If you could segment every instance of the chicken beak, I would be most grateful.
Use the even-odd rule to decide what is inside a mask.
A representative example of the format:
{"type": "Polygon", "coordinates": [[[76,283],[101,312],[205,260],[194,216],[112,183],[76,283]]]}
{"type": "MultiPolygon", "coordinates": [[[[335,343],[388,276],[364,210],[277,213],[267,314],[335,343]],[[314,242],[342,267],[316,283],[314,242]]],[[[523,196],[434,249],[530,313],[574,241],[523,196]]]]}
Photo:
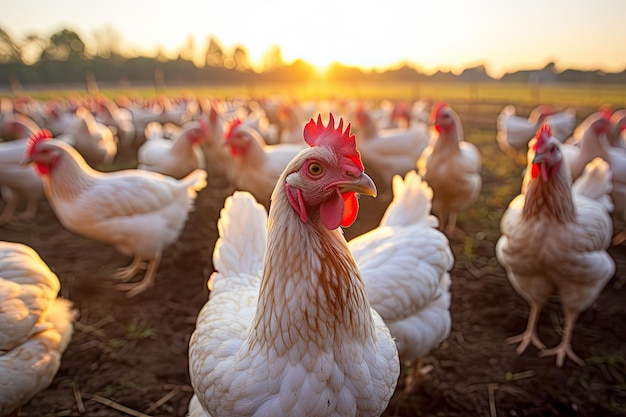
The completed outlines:
{"type": "Polygon", "coordinates": [[[373,197],[377,197],[377,190],[375,185],[372,179],[366,174],[362,173],[359,177],[355,177],[354,180],[344,182],[339,185],[339,190],[342,194],[346,192],[355,192],[359,194],[367,195],[373,197]]]}
{"type": "Polygon", "coordinates": [[[21,166],[24,167],[28,166],[29,165],[34,162],[34,161],[27,157],[28,158],[23,159],[20,163],[21,166]]]}

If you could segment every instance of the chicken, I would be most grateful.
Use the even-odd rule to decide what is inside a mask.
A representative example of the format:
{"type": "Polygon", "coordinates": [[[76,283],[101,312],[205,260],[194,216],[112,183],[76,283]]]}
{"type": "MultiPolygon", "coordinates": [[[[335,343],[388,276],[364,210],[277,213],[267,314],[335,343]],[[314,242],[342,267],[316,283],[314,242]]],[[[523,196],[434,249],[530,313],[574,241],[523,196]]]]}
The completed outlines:
{"type": "Polygon", "coordinates": [[[136,133],[131,112],[128,109],[119,107],[114,100],[103,97],[98,97],[94,104],[94,116],[96,121],[110,128],[116,139],[117,144],[116,161],[130,159],[134,159],[136,155],[136,147],[135,143],[136,137],[136,133]]]}
{"type": "Polygon", "coordinates": [[[360,105],[355,111],[355,121],[358,127],[359,137],[358,147],[363,159],[369,170],[375,173],[374,177],[379,187],[391,186],[393,175],[399,175],[403,176],[408,172],[415,169],[417,161],[429,142],[430,136],[428,125],[424,123],[413,123],[412,128],[378,129],[374,120],[366,109],[360,105]]]}
{"type": "Polygon", "coordinates": [[[9,140],[25,138],[31,134],[39,130],[40,128],[37,123],[27,116],[19,113],[15,113],[8,116],[5,116],[0,124],[0,136],[1,134],[0,142],[9,140]]]}
{"type": "Polygon", "coordinates": [[[621,149],[626,153],[626,109],[619,109],[612,113],[610,121],[611,121],[611,128],[609,134],[609,144],[613,147],[621,149]]]}
{"type": "MultiPolygon", "coordinates": [[[[574,352],[571,346],[572,333],[578,315],[592,304],[615,271],[615,263],[606,251],[611,241],[612,227],[610,214],[611,206],[606,205],[607,199],[599,195],[585,195],[585,190],[603,190],[607,196],[611,188],[611,174],[606,163],[599,159],[588,170],[600,170],[592,175],[601,178],[592,186],[581,186],[580,192],[572,193],[570,175],[562,152],[560,140],[552,136],[549,126],[543,125],[537,133],[533,158],[529,159],[528,170],[532,174],[525,193],[518,195],[510,204],[501,219],[501,235],[496,246],[496,254],[499,262],[505,269],[512,286],[530,305],[527,327],[522,334],[507,339],[508,343],[520,343],[515,352],[522,354],[530,343],[542,350],[541,356],[555,355],[557,367],[562,367],[566,356],[579,365],[585,364],[574,352]],[[553,349],[546,349],[536,333],[536,325],[542,308],[552,294],[556,294],[560,300],[565,319],[564,331],[560,344],[553,349]]],[[[590,177],[581,180],[591,181],[590,177]]]]}
{"type": "Polygon", "coordinates": [[[304,111],[300,104],[296,100],[282,101],[278,113],[280,124],[280,128],[279,143],[288,144],[305,145],[301,136],[302,129],[306,122],[304,111]]]}
{"type": "Polygon", "coordinates": [[[85,107],[79,107],[76,111],[76,118],[66,131],[56,138],[62,140],[74,146],[89,165],[93,167],[100,168],[104,167],[110,164],[115,157],[117,150],[117,144],[114,139],[112,131],[106,126],[96,121],[92,113],[85,107]]]}
{"type": "Polygon", "coordinates": [[[441,102],[434,106],[431,115],[431,122],[434,127],[429,145],[424,151],[417,163],[418,172],[433,190],[432,212],[439,218],[441,228],[446,234],[450,235],[455,231],[457,215],[477,200],[482,186],[481,172],[481,156],[476,146],[463,140],[463,130],[460,119],[456,112],[445,103],[441,102]]]}
{"type": "Polygon", "coordinates": [[[61,357],[69,343],[73,332],[73,323],[77,314],[70,301],[57,297],[60,289],[59,280],[33,249],[20,243],[0,242],[0,416],[17,416],[20,407],[26,403],[35,395],[49,386],[60,366],[61,357]]]}
{"type": "Polygon", "coordinates": [[[385,409],[394,391],[399,373],[398,351],[388,329],[378,314],[370,306],[362,278],[340,228],[349,226],[358,214],[357,194],[376,195],[375,186],[365,173],[349,125],[343,132],[343,119],[335,129],[333,115],[325,127],[318,115],[317,123],[312,120],[304,127],[304,138],[311,147],[302,151],[286,167],[274,189],[268,221],[264,208],[248,193],[238,192],[227,199],[218,224],[220,236],[214,250],[215,272],[209,280],[210,298],[199,314],[189,349],[190,377],[197,399],[208,416],[379,416],[385,409]]]}
{"type": "Polygon", "coordinates": [[[266,145],[258,132],[252,128],[243,124],[240,120],[235,119],[228,125],[225,135],[225,141],[230,151],[231,158],[234,162],[230,176],[234,181],[236,189],[252,193],[257,201],[269,208],[270,197],[278,179],[289,162],[306,146],[302,140],[303,145],[289,144],[266,145]]]}
{"type": "Polygon", "coordinates": [[[49,131],[41,131],[31,136],[26,151],[27,160],[33,162],[36,170],[43,180],[45,194],[59,220],[68,230],[85,237],[113,245],[123,254],[135,257],[128,267],[117,269],[113,278],[127,283],[118,285],[119,289],[128,291],[127,296],[137,295],[152,285],[165,247],[178,239],[198,191],[206,186],[206,171],[196,170],[180,181],[158,173],[139,170],[127,170],[105,173],[91,169],[73,147],[61,141],[51,139],[49,131]],[[128,283],[141,268],[144,260],[149,260],[143,280],[136,283],[128,283]]]}
{"type": "MultiPolygon", "coordinates": [[[[155,172],[181,179],[196,169],[205,169],[204,157],[201,146],[208,135],[208,126],[202,120],[187,122],[172,140],[159,137],[160,129],[155,130],[154,135],[146,135],[147,139],[140,147],[138,151],[138,168],[155,172]]],[[[149,123],[148,128],[153,125],[149,123]]]]}
{"type": "Polygon", "coordinates": [[[22,164],[27,143],[27,138],[22,138],[7,142],[0,142],[0,193],[5,203],[4,209],[0,215],[0,224],[8,223],[12,221],[16,210],[23,198],[26,202],[26,206],[23,212],[17,216],[24,220],[29,220],[34,218],[37,212],[39,204],[44,197],[43,186],[41,179],[32,168],[22,164]]]}
{"type": "Polygon", "coordinates": [[[405,392],[413,392],[421,383],[423,374],[427,369],[421,368],[421,359],[448,337],[451,327],[450,304],[450,277],[448,272],[453,268],[454,260],[447,237],[436,228],[438,220],[430,214],[432,191],[414,170],[406,174],[404,181],[400,176],[395,176],[393,182],[394,199],[388,207],[378,227],[349,241],[349,247],[358,264],[365,283],[370,303],[384,320],[396,342],[401,362],[412,361],[413,371],[406,379],[405,392]]]}
{"type": "Polygon", "coordinates": [[[569,108],[555,113],[550,106],[543,104],[534,108],[531,112],[528,118],[517,115],[515,106],[511,105],[505,106],[497,117],[497,134],[496,139],[500,149],[512,159],[525,163],[524,158],[528,147],[528,143],[533,137],[540,125],[544,123],[550,125],[555,136],[563,142],[571,135],[576,125],[575,109],[569,108]]]}

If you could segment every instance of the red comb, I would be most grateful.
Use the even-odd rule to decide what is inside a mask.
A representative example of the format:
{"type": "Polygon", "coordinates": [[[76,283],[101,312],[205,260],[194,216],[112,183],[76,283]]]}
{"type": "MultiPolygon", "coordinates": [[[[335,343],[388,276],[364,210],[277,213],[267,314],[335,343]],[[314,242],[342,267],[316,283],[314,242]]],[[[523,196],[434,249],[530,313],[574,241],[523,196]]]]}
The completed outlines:
{"type": "Polygon", "coordinates": [[[242,124],[242,121],[239,119],[233,119],[228,125],[225,132],[225,137],[226,139],[230,139],[233,135],[234,131],[238,126],[242,124]]]}
{"type": "Polygon", "coordinates": [[[547,124],[542,124],[538,130],[535,137],[536,141],[534,145],[534,150],[536,151],[539,146],[543,146],[548,138],[552,136],[551,130],[549,125],[547,124]]]}
{"type": "Polygon", "coordinates": [[[438,116],[440,112],[443,108],[448,106],[446,102],[442,101],[439,102],[433,106],[431,113],[431,123],[434,123],[438,116]]]}
{"type": "Polygon", "coordinates": [[[52,138],[52,135],[50,131],[46,129],[42,129],[36,132],[35,132],[29,136],[27,143],[26,154],[29,158],[31,156],[34,148],[39,142],[52,138]]]}
{"type": "Polygon", "coordinates": [[[334,126],[334,116],[330,112],[328,125],[324,126],[320,114],[315,122],[312,117],[309,122],[305,125],[303,133],[304,138],[307,144],[312,147],[317,146],[327,146],[344,155],[350,159],[363,171],[363,165],[358,151],[356,145],[356,139],[355,135],[350,134],[350,122],[343,132],[343,119],[339,118],[339,123],[336,130],[334,126]]]}

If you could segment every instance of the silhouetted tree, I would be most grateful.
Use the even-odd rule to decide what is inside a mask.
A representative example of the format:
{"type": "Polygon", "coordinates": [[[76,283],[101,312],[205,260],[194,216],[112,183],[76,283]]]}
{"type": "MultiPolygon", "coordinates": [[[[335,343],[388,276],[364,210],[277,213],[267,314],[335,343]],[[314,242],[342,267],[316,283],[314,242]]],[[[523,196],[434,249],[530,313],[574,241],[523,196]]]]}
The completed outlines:
{"type": "Polygon", "coordinates": [[[101,29],[97,29],[93,31],[95,41],[96,43],[95,47],[96,55],[103,58],[108,58],[114,56],[121,56],[120,50],[122,35],[114,28],[110,26],[106,26],[101,29]]]}
{"type": "Polygon", "coordinates": [[[68,29],[64,29],[50,36],[50,41],[47,47],[42,54],[42,60],[55,61],[75,61],[87,59],[85,48],[85,44],[77,33],[68,29]]]}
{"type": "Polygon", "coordinates": [[[7,63],[23,63],[22,56],[22,52],[19,44],[15,42],[8,32],[0,28],[0,62],[7,63]]]}
{"type": "Polygon", "coordinates": [[[209,67],[221,68],[224,67],[224,62],[225,58],[223,48],[214,36],[210,36],[207,40],[207,46],[205,50],[205,65],[209,67]]]}
{"type": "Polygon", "coordinates": [[[282,67],[285,65],[283,60],[281,48],[277,45],[273,45],[264,53],[262,59],[263,71],[268,71],[282,67]]]}
{"type": "Polygon", "coordinates": [[[247,51],[243,46],[237,45],[234,49],[232,54],[233,68],[239,71],[247,71],[251,69],[251,65],[248,58],[247,51]]]}

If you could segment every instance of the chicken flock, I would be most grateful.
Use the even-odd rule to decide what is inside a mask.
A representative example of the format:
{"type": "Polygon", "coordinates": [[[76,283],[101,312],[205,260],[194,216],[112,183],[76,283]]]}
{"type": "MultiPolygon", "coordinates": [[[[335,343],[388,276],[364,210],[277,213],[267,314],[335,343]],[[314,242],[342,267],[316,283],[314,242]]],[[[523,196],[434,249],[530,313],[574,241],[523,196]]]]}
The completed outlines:
{"type": "MultiPolygon", "coordinates": [[[[464,238],[461,214],[480,198],[482,185],[480,149],[464,134],[462,120],[449,103],[425,101],[391,108],[363,102],[326,103],[325,107],[288,100],[213,100],[156,98],[148,101],[100,97],[77,100],[2,99],[0,126],[0,194],[4,203],[0,225],[32,221],[45,199],[63,226],[74,233],[113,246],[132,262],[111,275],[122,295],[130,298],[159,287],[158,268],[170,245],[177,242],[199,195],[219,172],[233,186],[221,210],[213,256],[214,271],[208,281],[209,299],[198,315],[189,344],[189,373],[194,392],[188,416],[381,416],[397,387],[413,393],[424,384],[422,360],[450,336],[453,256],[449,240],[464,238]],[[376,197],[390,200],[378,227],[347,241],[342,232],[358,218],[360,197],[376,197]]],[[[519,355],[532,343],[545,356],[555,355],[558,368],[568,359],[581,367],[585,364],[570,344],[577,316],[593,303],[617,269],[607,250],[614,240],[613,221],[626,213],[626,111],[603,107],[578,124],[573,108],[557,112],[543,104],[524,118],[509,104],[495,119],[498,146],[520,165],[520,193],[502,213],[496,256],[513,288],[531,306],[525,331],[502,342],[516,343],[519,355]],[[553,294],[558,296],[566,322],[560,345],[548,349],[537,336],[536,325],[543,306],[553,294]]],[[[79,313],[69,300],[59,297],[60,281],[33,249],[16,242],[0,242],[0,416],[18,415],[19,408],[52,382],[79,313]]]]}

